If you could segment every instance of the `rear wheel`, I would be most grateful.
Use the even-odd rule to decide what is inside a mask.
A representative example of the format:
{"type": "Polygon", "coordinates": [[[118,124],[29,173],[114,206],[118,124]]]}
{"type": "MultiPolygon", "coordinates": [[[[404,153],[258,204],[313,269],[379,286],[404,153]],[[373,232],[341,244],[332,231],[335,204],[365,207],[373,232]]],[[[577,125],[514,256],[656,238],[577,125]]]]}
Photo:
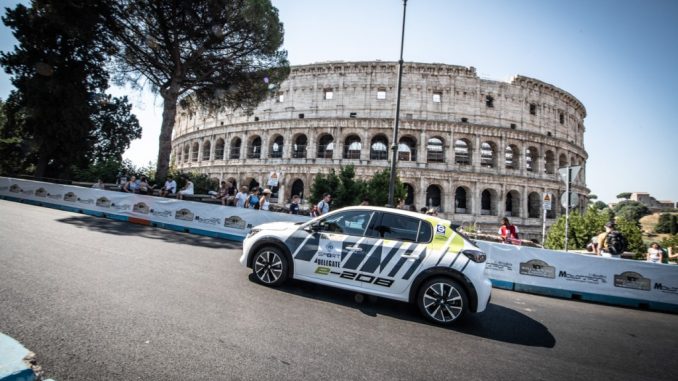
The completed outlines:
{"type": "Polygon", "coordinates": [[[279,248],[271,246],[267,246],[258,251],[253,259],[253,274],[258,282],[270,286],[278,286],[282,284],[286,281],[288,274],[288,263],[286,258],[279,248]]]}
{"type": "Polygon", "coordinates": [[[466,292],[458,283],[448,278],[440,277],[426,281],[419,290],[417,298],[417,304],[422,315],[428,320],[441,325],[449,325],[463,318],[467,313],[469,304],[466,292]]]}

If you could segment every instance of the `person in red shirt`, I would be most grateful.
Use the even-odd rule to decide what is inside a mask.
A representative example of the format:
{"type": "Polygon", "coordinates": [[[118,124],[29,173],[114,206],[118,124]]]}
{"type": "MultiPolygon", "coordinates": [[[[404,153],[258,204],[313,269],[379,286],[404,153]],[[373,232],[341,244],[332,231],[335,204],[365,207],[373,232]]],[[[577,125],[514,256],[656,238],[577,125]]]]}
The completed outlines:
{"type": "Polygon", "coordinates": [[[502,220],[502,225],[497,233],[501,235],[503,242],[512,243],[519,241],[518,232],[518,228],[514,225],[510,224],[508,218],[504,217],[502,220]]]}

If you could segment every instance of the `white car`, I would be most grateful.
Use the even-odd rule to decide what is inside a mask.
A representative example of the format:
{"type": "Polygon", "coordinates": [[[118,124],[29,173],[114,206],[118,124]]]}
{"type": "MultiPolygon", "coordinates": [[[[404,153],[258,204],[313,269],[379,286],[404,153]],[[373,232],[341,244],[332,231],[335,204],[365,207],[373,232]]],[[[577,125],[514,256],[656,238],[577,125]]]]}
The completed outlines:
{"type": "Polygon", "coordinates": [[[438,324],[447,325],[460,319],[470,312],[477,313],[485,310],[491,296],[491,283],[484,273],[486,255],[451,227],[450,221],[439,218],[397,209],[365,206],[344,208],[303,223],[282,222],[265,224],[254,227],[244,241],[240,264],[252,268],[256,281],[269,286],[279,286],[289,278],[293,278],[343,289],[416,304],[425,318],[438,324]]]}

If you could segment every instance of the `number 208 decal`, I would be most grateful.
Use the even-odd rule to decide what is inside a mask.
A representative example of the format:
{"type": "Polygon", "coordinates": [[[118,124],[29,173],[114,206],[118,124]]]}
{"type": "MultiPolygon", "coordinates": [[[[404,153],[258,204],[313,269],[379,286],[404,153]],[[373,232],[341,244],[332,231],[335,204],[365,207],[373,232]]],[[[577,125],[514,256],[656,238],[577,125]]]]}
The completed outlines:
{"type": "Polygon", "coordinates": [[[385,278],[377,277],[368,274],[360,273],[349,271],[343,271],[341,272],[333,271],[328,267],[323,267],[321,266],[316,269],[315,273],[322,275],[328,275],[330,274],[339,275],[340,278],[361,282],[368,283],[385,287],[389,287],[393,284],[394,280],[385,278]]]}

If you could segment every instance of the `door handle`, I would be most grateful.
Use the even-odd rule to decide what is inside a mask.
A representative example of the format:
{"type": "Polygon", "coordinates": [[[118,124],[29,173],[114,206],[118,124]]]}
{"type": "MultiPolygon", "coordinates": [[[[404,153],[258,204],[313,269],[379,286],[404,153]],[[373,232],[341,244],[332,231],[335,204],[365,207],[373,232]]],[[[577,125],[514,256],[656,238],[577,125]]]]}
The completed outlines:
{"type": "Polygon", "coordinates": [[[361,252],[364,250],[360,247],[354,246],[348,246],[350,247],[346,247],[346,249],[357,252],[361,252]]]}

